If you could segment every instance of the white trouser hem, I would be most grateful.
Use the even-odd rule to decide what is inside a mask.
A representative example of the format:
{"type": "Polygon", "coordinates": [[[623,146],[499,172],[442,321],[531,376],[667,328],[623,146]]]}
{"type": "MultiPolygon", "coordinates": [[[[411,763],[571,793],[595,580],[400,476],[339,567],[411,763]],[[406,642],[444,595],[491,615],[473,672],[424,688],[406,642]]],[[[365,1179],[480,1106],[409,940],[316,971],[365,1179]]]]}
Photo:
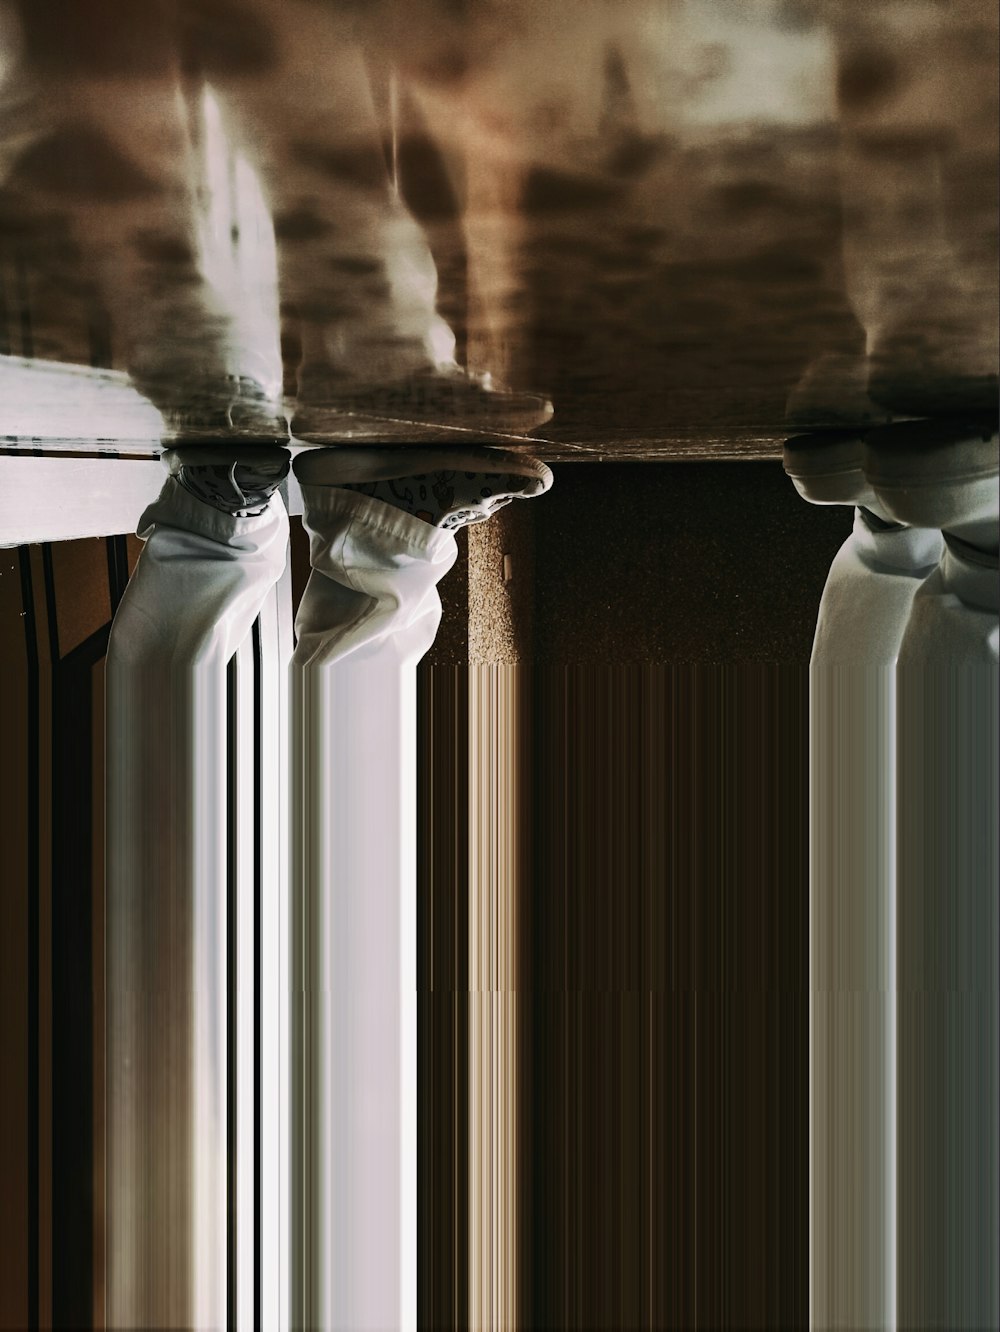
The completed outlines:
{"type": "Polygon", "coordinates": [[[441,611],[437,585],[458,557],[455,536],[367,495],[341,488],[303,485],[304,525],[309,533],[312,572],[296,617],[297,646],[293,663],[299,667],[327,664],[340,659],[390,650],[400,663],[415,664],[430,646],[437,631],[441,611]]]}
{"type": "Polygon", "coordinates": [[[907,528],[871,531],[860,512],[856,511],[852,533],[835,557],[821,599],[811,661],[813,669],[835,666],[894,666],[918,587],[937,564],[942,550],[941,534],[933,529],[907,528]]]}
{"type": "Polygon", "coordinates": [[[181,671],[211,662],[224,667],[252,626],[269,591],[279,579],[285,565],[289,524],[280,496],[273,495],[262,515],[239,519],[214,509],[188,492],[171,476],[157,499],[141,515],[137,533],[146,543],[113,624],[109,654],[118,666],[146,664],[157,673],[167,662],[181,671]]]}

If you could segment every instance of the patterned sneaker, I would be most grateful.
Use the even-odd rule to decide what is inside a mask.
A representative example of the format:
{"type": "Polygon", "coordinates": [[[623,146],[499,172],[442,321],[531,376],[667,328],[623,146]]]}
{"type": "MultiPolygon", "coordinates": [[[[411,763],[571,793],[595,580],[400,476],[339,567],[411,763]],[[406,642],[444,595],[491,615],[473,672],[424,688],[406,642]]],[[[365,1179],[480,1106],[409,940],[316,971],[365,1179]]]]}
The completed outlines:
{"type": "Polygon", "coordinates": [[[290,455],[287,450],[275,447],[247,445],[224,449],[203,445],[190,445],[164,451],[161,458],[183,487],[206,504],[235,517],[257,516],[264,511],[271,497],[289,471],[290,455]]]}
{"type": "Polygon", "coordinates": [[[494,513],[516,499],[532,498],[552,488],[553,474],[543,462],[527,455],[485,447],[464,450],[370,449],[332,449],[299,454],[295,461],[295,475],[301,484],[334,486],[365,494],[410,514],[438,528],[451,531],[487,521],[494,513]]]}
{"type": "Polygon", "coordinates": [[[307,389],[291,421],[292,436],[307,442],[323,443],[351,431],[350,418],[357,416],[425,426],[485,432],[524,434],[552,419],[553,405],[542,395],[495,386],[490,375],[472,375],[455,366],[423,371],[395,384],[352,390],[332,384],[325,390],[307,389]]]}

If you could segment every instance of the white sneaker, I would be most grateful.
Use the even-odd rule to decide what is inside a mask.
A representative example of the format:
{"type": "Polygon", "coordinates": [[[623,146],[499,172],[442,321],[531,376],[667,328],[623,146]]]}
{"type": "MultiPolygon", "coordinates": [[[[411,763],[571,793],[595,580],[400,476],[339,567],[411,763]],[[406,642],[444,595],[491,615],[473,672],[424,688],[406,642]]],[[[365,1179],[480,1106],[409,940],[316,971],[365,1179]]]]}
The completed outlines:
{"type": "Polygon", "coordinates": [[[864,447],[862,435],[854,431],[829,430],[796,436],[785,441],[783,449],[783,467],[798,492],[807,502],[818,505],[852,505],[870,508],[877,505],[876,496],[864,473],[864,447]]]}
{"type": "Polygon", "coordinates": [[[895,424],[871,430],[865,437],[863,468],[868,481],[889,516],[905,524],[937,528],[985,549],[995,548],[997,523],[1000,515],[1000,441],[996,421],[969,420],[922,420],[895,424]]]}
{"type": "Polygon", "coordinates": [[[305,452],[297,456],[293,465],[299,484],[331,486],[354,490],[400,509],[436,527],[450,530],[487,521],[496,511],[516,499],[534,498],[550,489],[554,480],[551,470],[538,459],[525,454],[483,446],[466,449],[325,449],[305,452]]]}

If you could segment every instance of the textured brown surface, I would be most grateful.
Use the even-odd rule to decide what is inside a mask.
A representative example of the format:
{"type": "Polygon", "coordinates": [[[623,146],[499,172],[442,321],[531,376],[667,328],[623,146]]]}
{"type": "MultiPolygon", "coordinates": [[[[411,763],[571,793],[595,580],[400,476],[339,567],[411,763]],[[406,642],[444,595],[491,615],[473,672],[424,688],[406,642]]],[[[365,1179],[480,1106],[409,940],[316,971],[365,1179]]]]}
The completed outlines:
{"type": "Polygon", "coordinates": [[[469,661],[472,666],[530,663],[533,651],[535,581],[534,532],[538,506],[547,504],[547,497],[529,501],[517,501],[507,506],[489,522],[469,528],[469,661]],[[510,578],[505,578],[505,556],[510,578]]]}
{"type": "Polygon", "coordinates": [[[536,661],[543,665],[697,662],[703,663],[808,662],[820,595],[833,556],[850,531],[852,516],[848,509],[811,507],[799,498],[778,462],[557,466],[554,490],[537,503],[536,661]]]}

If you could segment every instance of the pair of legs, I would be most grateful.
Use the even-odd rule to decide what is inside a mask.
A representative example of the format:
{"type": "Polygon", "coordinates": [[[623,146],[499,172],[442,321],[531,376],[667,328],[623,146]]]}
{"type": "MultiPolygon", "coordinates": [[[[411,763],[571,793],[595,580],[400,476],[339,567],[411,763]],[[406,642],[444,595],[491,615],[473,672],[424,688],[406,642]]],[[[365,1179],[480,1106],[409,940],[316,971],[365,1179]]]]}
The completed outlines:
{"type": "MultiPolygon", "coordinates": [[[[457,557],[454,527],[549,486],[552,474],[533,460],[486,450],[473,454],[341,449],[306,452],[297,462],[313,568],[296,617],[297,644],[290,665],[291,736],[290,1165],[291,1325],[362,1328],[409,1327],[415,1315],[416,982],[415,931],[415,667],[435,636],[441,613],[437,585],[457,557]]],[[[108,655],[108,946],[107,1312],[109,1327],[226,1325],[227,1194],[226,827],[226,667],[284,570],[289,523],[276,484],[288,467],[282,450],[234,452],[229,464],[204,462],[204,445],[167,455],[173,472],[138,524],[146,545],[115,620],[108,655]]]]}
{"type": "Polygon", "coordinates": [[[865,339],[858,357],[825,356],[812,367],[789,401],[789,420],[799,427],[845,427],[789,442],[785,465],[808,500],[856,506],[853,533],[836,557],[824,590],[811,663],[811,1224],[810,1321],[813,1326],[992,1326],[1000,1316],[995,1254],[1000,1241],[998,1101],[997,792],[997,377],[996,196],[984,167],[996,154],[995,48],[982,35],[996,24],[996,11],[973,0],[944,9],[898,0],[863,11],[839,0],[827,7],[836,44],[846,290],[865,339]]]}
{"type": "Polygon", "coordinates": [[[834,561],[822,598],[811,664],[811,1321],[817,1326],[989,1326],[1000,1312],[994,1252],[1000,1239],[997,1048],[1000,1039],[997,886],[998,667],[997,440],[995,426],[916,421],[872,430],[865,438],[827,433],[788,441],[784,462],[801,493],[813,502],[855,504],[854,530],[834,561]]]}
{"type": "MultiPolygon", "coordinates": [[[[337,5],[250,3],[237,14],[224,4],[125,6],[114,1],[81,21],[72,6],[16,5],[12,59],[4,64],[4,208],[22,219],[23,261],[48,277],[59,298],[91,301],[107,319],[113,357],[164,415],[166,438],[207,459],[182,463],[139,524],[147,545],[116,619],[108,657],[108,1326],[224,1326],[226,1319],[226,665],[284,568],[288,524],[279,498],[224,509],[241,453],[209,464],[208,446],[245,440],[251,469],[286,436],[278,314],[296,347],[296,436],[323,440],[353,433],[342,419],[354,411],[522,431],[550,414],[543,399],[505,394],[457,373],[454,335],[436,311],[436,271],[426,239],[392,182],[385,155],[386,123],[362,48],[337,5]]],[[[297,1326],[404,1327],[413,1319],[415,1070],[413,823],[414,666],[433,638],[440,610],[435,586],[455,557],[454,537],[441,518],[486,517],[485,496],[455,483],[455,458],[438,458],[429,498],[368,467],[350,475],[374,493],[330,483],[329,454],[315,454],[300,473],[313,562],[291,665],[294,943],[292,951],[292,1316],[297,1326]]],[[[545,468],[526,468],[533,482],[548,484],[545,468]]]]}

